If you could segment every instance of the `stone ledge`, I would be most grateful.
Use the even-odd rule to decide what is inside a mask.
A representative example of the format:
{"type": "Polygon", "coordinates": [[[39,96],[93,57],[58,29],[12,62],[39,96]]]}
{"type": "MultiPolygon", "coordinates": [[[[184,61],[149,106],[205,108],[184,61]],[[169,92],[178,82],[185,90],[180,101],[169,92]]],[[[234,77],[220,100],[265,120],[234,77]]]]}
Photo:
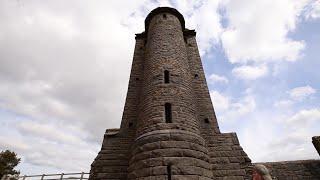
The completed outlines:
{"type": "Polygon", "coordinates": [[[119,128],[114,128],[112,129],[106,129],[105,136],[113,136],[118,134],[120,130],[119,128]]]}

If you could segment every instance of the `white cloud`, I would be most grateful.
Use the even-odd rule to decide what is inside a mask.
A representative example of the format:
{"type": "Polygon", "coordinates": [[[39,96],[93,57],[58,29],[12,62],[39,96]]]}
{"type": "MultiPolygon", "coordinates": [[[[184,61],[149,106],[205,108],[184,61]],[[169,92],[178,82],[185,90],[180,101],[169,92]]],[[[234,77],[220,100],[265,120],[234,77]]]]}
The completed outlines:
{"type": "MultiPolygon", "coordinates": [[[[238,117],[238,115],[241,116],[247,114],[253,111],[256,107],[256,103],[254,97],[250,96],[245,96],[245,97],[241,99],[237,102],[233,103],[231,106],[231,113],[233,110],[238,117]]],[[[234,117],[236,117],[235,115],[234,117]]]]}
{"type": "MultiPolygon", "coordinates": [[[[72,129],[65,127],[59,127],[54,124],[41,124],[36,122],[28,121],[24,121],[20,123],[19,122],[18,127],[22,134],[26,135],[30,135],[34,137],[40,137],[52,142],[64,143],[75,144],[79,144],[84,143],[82,139],[80,139],[79,135],[73,135],[72,133],[72,129]]],[[[84,133],[79,134],[82,135],[86,133],[84,133]]]]}
{"type": "Polygon", "coordinates": [[[229,98],[226,96],[221,94],[217,91],[210,91],[210,95],[215,108],[218,111],[223,111],[228,109],[230,105],[229,98]]]}
{"type": "Polygon", "coordinates": [[[225,76],[221,76],[216,74],[211,74],[209,77],[209,83],[214,83],[218,82],[225,83],[227,84],[229,81],[225,76]]]}
{"type": "MultiPolygon", "coordinates": [[[[88,171],[91,163],[99,150],[105,129],[119,127],[121,118],[134,47],[134,34],[143,31],[145,16],[153,7],[145,12],[137,15],[142,19],[131,20],[129,25],[122,24],[123,21],[129,19],[130,15],[144,5],[144,1],[128,1],[124,7],[122,2],[117,1],[81,3],[70,1],[61,6],[56,2],[48,2],[26,3],[18,1],[0,1],[0,8],[0,105],[0,109],[15,116],[25,118],[12,127],[11,131],[0,130],[0,136],[8,140],[0,140],[0,148],[11,148],[24,158],[22,166],[29,164],[42,168],[42,173],[51,168],[61,171],[88,171]],[[74,159],[68,163],[64,159],[74,159]],[[7,144],[11,141],[18,144],[7,144]]],[[[33,167],[28,169],[20,169],[24,173],[34,173],[33,167]]],[[[11,121],[1,119],[0,122],[6,124],[11,121]]]]}
{"type": "Polygon", "coordinates": [[[289,95],[294,99],[299,100],[303,99],[317,92],[316,91],[316,90],[310,86],[309,85],[307,86],[297,87],[292,89],[289,91],[289,95]]]}
{"type": "Polygon", "coordinates": [[[207,53],[211,48],[219,43],[221,34],[223,30],[221,23],[221,16],[219,12],[220,6],[222,1],[220,0],[213,1],[207,0],[198,0],[191,3],[187,1],[181,0],[168,1],[166,0],[162,1],[158,1],[146,0],[143,5],[134,12],[134,14],[129,17],[129,21],[125,18],[124,24],[128,25],[133,29],[138,30],[136,23],[143,22],[146,15],[153,9],[157,7],[164,6],[174,7],[179,10],[179,12],[183,14],[185,19],[186,28],[191,29],[196,29],[197,37],[196,35],[200,55],[202,56],[207,53]]]}
{"type": "Polygon", "coordinates": [[[23,151],[26,150],[30,150],[31,148],[27,143],[20,140],[20,139],[4,137],[0,137],[0,146],[2,150],[8,149],[13,150],[23,151]]]}
{"type": "Polygon", "coordinates": [[[187,21],[190,21],[190,24],[196,25],[190,27],[195,27],[197,30],[197,40],[199,44],[199,49],[200,55],[203,55],[209,51],[211,47],[218,43],[220,35],[223,29],[220,23],[220,17],[219,13],[218,13],[220,0],[212,1],[208,0],[203,2],[201,7],[196,10],[190,18],[187,18],[187,21]]]}
{"type": "Polygon", "coordinates": [[[231,97],[222,94],[217,91],[212,90],[211,92],[210,90],[210,95],[217,114],[218,120],[223,121],[233,122],[240,119],[245,115],[249,113],[253,112],[256,107],[256,103],[254,97],[250,95],[248,95],[242,98],[236,99],[232,99],[231,97]]]}
{"type": "Polygon", "coordinates": [[[288,124],[297,128],[302,128],[301,125],[303,125],[305,126],[311,122],[315,122],[316,121],[320,123],[320,109],[310,109],[308,110],[302,110],[295,114],[286,121],[288,124]]]}
{"type": "Polygon", "coordinates": [[[303,132],[299,131],[301,132],[286,132],[287,134],[280,137],[281,138],[274,137],[274,142],[270,141],[266,146],[268,148],[265,148],[263,154],[265,155],[262,158],[266,159],[268,157],[270,162],[271,161],[284,161],[297,160],[314,159],[318,158],[317,152],[316,151],[311,142],[311,137],[315,135],[309,132],[303,132]]]}
{"type": "Polygon", "coordinates": [[[274,103],[274,107],[279,108],[288,108],[293,105],[294,102],[290,100],[281,100],[279,101],[278,101],[274,103]]]}
{"type": "Polygon", "coordinates": [[[311,142],[311,137],[316,135],[319,131],[320,119],[320,111],[317,107],[313,109],[303,109],[292,115],[286,117],[282,117],[279,122],[281,122],[283,134],[282,133],[281,138],[274,138],[274,141],[269,142],[268,146],[274,150],[268,150],[269,152],[268,156],[270,156],[274,161],[285,160],[296,160],[303,159],[318,158],[316,151],[311,142]]]}
{"type": "Polygon", "coordinates": [[[268,70],[267,66],[263,65],[257,66],[251,66],[243,65],[245,66],[235,67],[232,71],[232,73],[237,77],[241,79],[248,80],[254,80],[261,77],[265,76],[268,72],[268,70]]]}
{"type": "Polygon", "coordinates": [[[283,60],[290,61],[295,61],[301,56],[301,52],[304,48],[304,42],[291,39],[288,37],[288,33],[295,30],[299,15],[301,14],[303,9],[307,4],[307,0],[292,1],[288,0],[281,1],[277,0],[256,0],[258,1],[246,0],[241,1],[231,0],[225,4],[227,23],[227,27],[221,37],[222,43],[226,53],[231,63],[263,62],[267,62],[283,60]]]}
{"type": "Polygon", "coordinates": [[[186,28],[192,28],[196,29],[197,33],[197,42],[199,46],[199,50],[201,57],[205,54],[214,46],[219,43],[221,33],[223,30],[221,23],[221,16],[219,13],[219,9],[222,1],[220,0],[210,1],[212,0],[202,0],[194,1],[191,3],[187,1],[181,0],[175,0],[172,4],[176,6],[179,11],[184,15],[186,23],[186,28]]]}
{"type": "Polygon", "coordinates": [[[305,17],[308,19],[315,19],[320,18],[320,1],[318,0],[314,0],[308,5],[310,6],[307,6],[305,14],[305,17]]]}
{"type": "Polygon", "coordinates": [[[60,124],[55,122],[48,124],[41,124],[34,122],[19,118],[17,120],[13,120],[15,116],[8,118],[9,122],[5,122],[6,126],[2,126],[2,133],[8,131],[11,136],[0,137],[0,149],[9,149],[15,152],[22,158],[22,162],[18,168],[24,174],[37,173],[35,174],[45,173],[49,173],[77,171],[81,171],[88,172],[88,167],[92,162],[97,153],[97,152],[101,145],[94,142],[86,141],[85,137],[88,132],[84,130],[79,130],[77,126],[72,126],[65,124],[60,124]],[[66,161],[66,159],[72,159],[72,161],[66,161]]]}
{"type": "Polygon", "coordinates": [[[280,114],[272,109],[258,109],[246,117],[247,121],[246,125],[240,134],[238,133],[241,139],[241,143],[250,157],[255,162],[278,161],[298,160],[309,159],[317,159],[319,158],[318,154],[312,144],[311,137],[316,135],[319,131],[320,123],[319,109],[315,108],[313,109],[303,109],[293,114],[285,114],[286,112],[280,114]]]}
{"type": "Polygon", "coordinates": [[[277,101],[272,105],[277,108],[289,108],[295,103],[298,101],[300,101],[316,93],[316,89],[315,89],[308,85],[309,86],[303,86],[294,88],[286,92],[288,93],[290,97],[289,99],[285,99],[277,101]]]}

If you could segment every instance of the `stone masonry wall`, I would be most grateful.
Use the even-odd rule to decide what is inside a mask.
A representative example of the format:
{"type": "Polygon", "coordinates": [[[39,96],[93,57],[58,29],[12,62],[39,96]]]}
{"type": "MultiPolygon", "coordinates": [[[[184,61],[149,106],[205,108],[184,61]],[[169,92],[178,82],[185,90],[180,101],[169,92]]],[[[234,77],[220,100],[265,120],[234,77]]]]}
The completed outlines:
{"type": "Polygon", "coordinates": [[[213,166],[213,176],[217,179],[251,179],[252,170],[251,161],[240,145],[236,133],[225,133],[221,134],[219,128],[208,89],[203,68],[198,50],[194,31],[187,30],[186,34],[186,45],[188,48],[188,52],[189,66],[191,67],[191,71],[194,76],[193,83],[193,88],[196,95],[198,120],[200,123],[200,129],[202,137],[205,139],[210,158],[210,162],[213,166]]]}
{"type": "Polygon", "coordinates": [[[197,110],[196,114],[198,115],[198,120],[202,126],[211,127],[209,128],[205,128],[208,132],[206,133],[220,133],[219,127],[217,121],[208,89],[206,80],[199,53],[198,48],[196,41],[195,32],[190,30],[185,30],[190,33],[185,33],[186,44],[188,55],[188,60],[191,73],[192,77],[192,85],[196,100],[197,106],[197,110]]]}
{"type": "Polygon", "coordinates": [[[144,39],[138,38],[136,38],[136,43],[133,58],[129,82],[126,99],[122,118],[121,125],[121,129],[134,128],[136,128],[137,122],[138,110],[139,112],[140,97],[143,80],[144,64],[145,48],[145,44],[144,39]]]}
{"type": "Polygon", "coordinates": [[[280,180],[319,180],[320,178],[320,160],[304,160],[300,161],[290,161],[278,162],[274,162],[258,163],[265,165],[269,170],[273,179],[280,180]]]}
{"type": "Polygon", "coordinates": [[[215,179],[242,180],[251,178],[251,161],[241,147],[235,133],[220,133],[217,121],[212,104],[195,38],[195,31],[184,29],[184,20],[181,14],[172,8],[158,8],[150,13],[146,20],[146,33],[137,34],[135,49],[127,96],[120,129],[110,129],[106,131],[101,150],[92,165],[90,173],[90,179],[133,179],[146,180],[153,179],[162,180],[177,179],[204,180],[215,179]],[[172,107],[172,122],[165,122],[164,103],[170,103],[172,107]],[[169,71],[170,83],[164,83],[164,70],[169,71]]]}
{"type": "Polygon", "coordinates": [[[101,150],[98,155],[95,159],[91,166],[90,179],[101,180],[101,179],[116,180],[123,180],[127,179],[127,173],[129,153],[130,148],[132,143],[132,139],[134,131],[129,131],[126,135],[122,135],[117,132],[113,132],[109,134],[108,131],[119,131],[119,129],[111,129],[106,132],[101,150]]]}
{"type": "Polygon", "coordinates": [[[212,136],[208,138],[208,147],[210,159],[210,163],[213,164],[213,172],[216,179],[245,179],[249,179],[251,180],[252,170],[251,160],[243,150],[239,143],[236,133],[223,133],[212,136]]]}
{"type": "Polygon", "coordinates": [[[176,179],[196,179],[200,178],[205,179],[211,179],[213,174],[207,150],[205,147],[205,141],[200,135],[200,129],[197,117],[195,98],[192,83],[193,76],[191,75],[182,27],[179,19],[173,14],[164,12],[154,15],[150,20],[148,27],[144,66],[143,87],[140,100],[136,139],[131,151],[131,158],[129,162],[128,179],[165,179],[169,178],[176,179]],[[172,122],[166,122],[164,104],[169,102],[172,106],[172,122]],[[169,83],[164,83],[164,71],[169,71],[169,83]]]}
{"type": "Polygon", "coordinates": [[[154,16],[150,22],[147,37],[144,68],[143,87],[141,97],[140,109],[139,113],[137,135],[140,135],[154,130],[169,129],[181,129],[199,134],[199,126],[197,122],[195,111],[195,106],[192,88],[186,48],[180,22],[177,17],[169,13],[162,13],[154,16]],[[170,103],[172,106],[172,123],[166,123],[164,116],[164,107],[165,103],[170,103]],[[169,71],[170,83],[164,83],[164,72],[165,70],[169,71]]]}
{"type": "Polygon", "coordinates": [[[98,155],[95,159],[91,166],[90,177],[91,180],[100,179],[120,179],[124,180],[127,179],[127,170],[129,162],[130,155],[130,151],[129,151],[134,140],[136,130],[137,118],[137,114],[142,80],[144,57],[144,51],[145,47],[144,43],[144,39],[137,38],[134,53],[130,77],[124,110],[120,129],[116,129],[111,130],[107,129],[104,137],[101,150],[98,155]]]}
{"type": "Polygon", "coordinates": [[[320,136],[316,136],[312,137],[312,142],[318,153],[320,156],[320,136]]]}

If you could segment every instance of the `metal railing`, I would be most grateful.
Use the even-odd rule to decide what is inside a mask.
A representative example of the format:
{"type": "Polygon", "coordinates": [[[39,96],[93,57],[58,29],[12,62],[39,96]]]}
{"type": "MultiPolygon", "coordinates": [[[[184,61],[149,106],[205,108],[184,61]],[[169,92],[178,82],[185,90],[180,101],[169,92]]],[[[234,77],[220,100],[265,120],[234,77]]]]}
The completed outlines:
{"type": "Polygon", "coordinates": [[[69,179],[84,180],[89,179],[89,173],[86,173],[82,172],[80,173],[67,173],[55,174],[51,174],[33,175],[28,175],[20,176],[19,175],[18,180],[65,180],[69,179]]]}

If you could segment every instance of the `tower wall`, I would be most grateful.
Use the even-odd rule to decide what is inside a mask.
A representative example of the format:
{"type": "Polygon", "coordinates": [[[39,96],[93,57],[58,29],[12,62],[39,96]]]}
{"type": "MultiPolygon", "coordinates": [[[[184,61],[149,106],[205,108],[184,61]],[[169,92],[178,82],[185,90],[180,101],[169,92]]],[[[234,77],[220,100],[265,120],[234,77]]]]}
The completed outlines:
{"type": "Polygon", "coordinates": [[[250,179],[250,160],[240,146],[235,133],[220,133],[217,121],[212,104],[196,42],[194,31],[185,29],[183,16],[173,8],[157,8],[148,15],[145,22],[146,27],[145,32],[136,35],[136,42],[128,90],[120,129],[108,129],[105,134],[101,150],[92,165],[90,173],[90,179],[136,179],[143,180],[156,179],[160,180],[179,179],[209,179],[250,179]],[[166,102],[171,104],[171,117],[169,122],[165,107],[166,102]],[[165,70],[169,75],[166,82],[165,70]]]}
{"type": "Polygon", "coordinates": [[[144,39],[142,38],[136,38],[135,50],[134,51],[133,59],[130,76],[126,99],[120,128],[121,130],[128,129],[135,129],[137,126],[137,122],[140,100],[141,92],[143,80],[144,65],[145,53],[145,46],[144,39]]]}
{"type": "Polygon", "coordinates": [[[156,15],[151,19],[148,31],[146,47],[144,79],[138,122],[138,135],[155,130],[168,129],[180,129],[185,130],[199,134],[199,126],[196,119],[195,107],[191,83],[191,76],[189,68],[185,44],[180,22],[177,17],[169,13],[162,13],[156,15]],[[170,103],[172,106],[172,123],[166,123],[164,117],[165,103],[170,103]],[[164,81],[164,72],[165,70],[169,71],[169,83],[165,84],[164,81]]]}
{"type": "Polygon", "coordinates": [[[196,109],[198,120],[202,130],[202,134],[205,133],[209,134],[216,133],[220,133],[220,132],[216,116],[213,107],[208,88],[202,64],[197,45],[195,33],[194,31],[186,31],[185,34],[186,44],[188,56],[188,60],[190,68],[191,75],[193,76],[192,82],[192,86],[194,91],[197,110],[196,109]]]}
{"type": "Polygon", "coordinates": [[[142,84],[144,56],[144,39],[136,38],[136,42],[130,76],[128,89],[120,129],[107,129],[104,136],[101,149],[91,166],[90,175],[90,179],[98,179],[96,180],[105,179],[127,179],[127,171],[129,163],[130,153],[130,149],[134,140],[135,135],[136,131],[137,118],[137,114],[139,103],[142,84]]]}
{"type": "Polygon", "coordinates": [[[213,179],[251,179],[252,169],[251,161],[240,145],[236,133],[222,133],[220,132],[216,116],[214,111],[207,84],[196,41],[196,33],[190,30],[185,32],[185,36],[190,69],[194,77],[192,86],[194,91],[196,103],[198,120],[200,125],[201,136],[205,141],[208,152],[210,164],[212,164],[213,179]]]}
{"type": "Polygon", "coordinates": [[[205,147],[205,141],[201,136],[199,122],[197,117],[195,97],[192,87],[192,81],[193,77],[190,70],[186,45],[181,22],[177,16],[168,12],[164,12],[155,15],[151,18],[147,29],[143,84],[143,89],[141,93],[136,139],[132,149],[132,156],[129,163],[129,179],[147,179],[151,178],[166,179],[170,177],[178,179],[181,178],[196,178],[211,179],[213,175],[209,161],[208,151],[205,147]],[[165,103],[170,103],[172,107],[172,122],[166,122],[165,113],[165,103]],[[164,71],[169,71],[169,83],[164,83],[164,71]]]}

